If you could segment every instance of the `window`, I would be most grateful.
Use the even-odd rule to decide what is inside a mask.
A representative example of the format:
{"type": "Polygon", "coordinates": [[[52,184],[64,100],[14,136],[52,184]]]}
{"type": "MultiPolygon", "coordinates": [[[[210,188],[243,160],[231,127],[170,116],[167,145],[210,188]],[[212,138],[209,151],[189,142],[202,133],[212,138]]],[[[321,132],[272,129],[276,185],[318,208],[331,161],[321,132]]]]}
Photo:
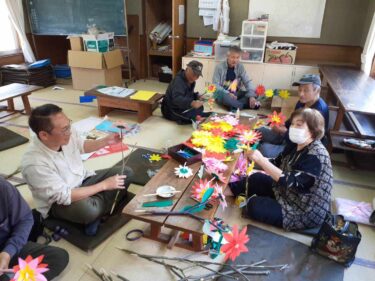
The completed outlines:
{"type": "Polygon", "coordinates": [[[18,41],[18,38],[16,32],[13,27],[7,13],[7,8],[4,0],[0,0],[0,34],[1,38],[0,43],[0,53],[5,52],[12,51],[16,50],[20,48],[18,41]]]}

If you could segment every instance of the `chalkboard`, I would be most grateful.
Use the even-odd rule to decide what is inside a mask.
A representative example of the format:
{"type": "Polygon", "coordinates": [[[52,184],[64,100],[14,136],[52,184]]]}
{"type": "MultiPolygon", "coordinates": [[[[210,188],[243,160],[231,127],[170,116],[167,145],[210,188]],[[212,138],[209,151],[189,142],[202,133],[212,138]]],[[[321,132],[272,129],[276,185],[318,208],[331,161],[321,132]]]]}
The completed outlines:
{"type": "Polygon", "coordinates": [[[115,32],[115,35],[126,35],[125,17],[124,8],[125,0],[26,0],[33,34],[40,35],[65,35],[86,33],[88,24],[95,24],[101,30],[108,32],[115,32]]]}

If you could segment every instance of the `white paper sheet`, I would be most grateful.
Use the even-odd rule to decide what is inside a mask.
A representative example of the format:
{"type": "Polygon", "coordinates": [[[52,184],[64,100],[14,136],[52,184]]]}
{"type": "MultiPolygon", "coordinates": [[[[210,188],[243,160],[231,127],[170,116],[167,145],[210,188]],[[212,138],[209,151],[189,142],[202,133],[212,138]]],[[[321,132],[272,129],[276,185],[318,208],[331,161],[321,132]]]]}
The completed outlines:
{"type": "Polygon", "coordinates": [[[216,9],[217,5],[216,5],[218,0],[199,0],[199,9],[216,9]]]}
{"type": "Polygon", "coordinates": [[[117,97],[121,97],[123,98],[128,96],[134,93],[136,91],[133,89],[124,88],[116,86],[111,86],[113,87],[108,87],[100,89],[98,89],[99,92],[104,94],[117,97]]]}
{"type": "Polygon", "coordinates": [[[84,119],[83,119],[72,124],[72,125],[75,129],[80,135],[84,135],[88,133],[92,130],[104,120],[102,118],[94,117],[89,117],[84,119]]]}
{"type": "Polygon", "coordinates": [[[185,22],[185,6],[183,5],[179,5],[179,25],[183,25],[185,22]]]}
{"type": "Polygon", "coordinates": [[[209,16],[213,17],[215,14],[215,9],[200,9],[199,12],[199,16],[209,16]]]}

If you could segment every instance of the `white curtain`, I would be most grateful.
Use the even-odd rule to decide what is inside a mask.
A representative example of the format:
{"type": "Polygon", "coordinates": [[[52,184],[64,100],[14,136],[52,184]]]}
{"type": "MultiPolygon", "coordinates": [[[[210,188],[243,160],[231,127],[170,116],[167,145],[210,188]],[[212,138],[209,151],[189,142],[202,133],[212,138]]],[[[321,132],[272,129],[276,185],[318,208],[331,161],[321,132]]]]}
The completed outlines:
{"type": "Polygon", "coordinates": [[[369,31],[367,37],[363,52],[361,55],[361,68],[365,73],[369,75],[371,70],[373,60],[375,53],[375,13],[374,13],[369,31]]]}
{"type": "Polygon", "coordinates": [[[8,9],[9,16],[14,27],[17,33],[20,40],[21,46],[25,60],[25,61],[30,63],[35,61],[35,57],[33,53],[32,49],[27,39],[25,30],[25,26],[23,9],[22,0],[5,0],[6,5],[8,9]]]}

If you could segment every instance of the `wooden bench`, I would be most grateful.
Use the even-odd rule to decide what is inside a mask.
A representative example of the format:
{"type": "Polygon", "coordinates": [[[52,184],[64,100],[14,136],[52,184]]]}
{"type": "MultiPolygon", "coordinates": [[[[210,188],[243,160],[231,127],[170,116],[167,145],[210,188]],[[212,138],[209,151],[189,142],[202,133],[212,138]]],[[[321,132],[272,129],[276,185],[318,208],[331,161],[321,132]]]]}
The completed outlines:
{"type": "Polygon", "coordinates": [[[8,85],[0,87],[0,102],[5,101],[7,101],[7,105],[6,110],[10,113],[0,117],[1,118],[8,116],[17,112],[21,112],[24,110],[20,111],[15,110],[14,102],[14,98],[21,97],[22,101],[23,101],[24,109],[26,114],[29,115],[31,114],[31,109],[28,97],[32,92],[40,89],[43,87],[32,85],[23,84],[17,83],[13,83],[8,85]]]}
{"type": "Polygon", "coordinates": [[[116,97],[100,93],[96,88],[89,90],[84,93],[85,96],[96,96],[98,105],[98,116],[104,116],[114,109],[122,109],[137,112],[138,123],[141,123],[149,117],[152,116],[152,112],[157,108],[158,102],[164,95],[157,93],[153,97],[146,101],[136,100],[130,98],[130,96],[123,98],[116,97]]]}
{"type": "Polygon", "coordinates": [[[335,66],[324,65],[319,66],[323,84],[327,84],[327,95],[326,97],[327,103],[335,105],[330,107],[330,115],[334,115],[334,121],[331,127],[330,134],[331,143],[330,146],[330,152],[334,148],[338,148],[352,151],[368,153],[369,151],[354,149],[342,144],[343,138],[370,139],[375,139],[375,80],[359,70],[351,67],[335,66]]]}

